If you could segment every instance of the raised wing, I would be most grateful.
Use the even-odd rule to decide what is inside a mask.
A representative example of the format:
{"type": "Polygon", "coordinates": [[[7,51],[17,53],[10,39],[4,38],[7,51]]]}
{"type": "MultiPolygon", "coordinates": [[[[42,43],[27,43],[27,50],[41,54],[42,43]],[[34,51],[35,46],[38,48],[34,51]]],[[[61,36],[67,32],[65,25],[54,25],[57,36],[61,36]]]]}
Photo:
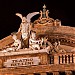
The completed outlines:
{"type": "Polygon", "coordinates": [[[27,22],[30,22],[32,17],[40,13],[38,12],[32,12],[34,13],[30,13],[25,17],[27,18],[27,22]]]}
{"type": "Polygon", "coordinates": [[[21,15],[23,14],[17,13],[15,14],[20,17],[22,19],[23,16],[21,15]]]}

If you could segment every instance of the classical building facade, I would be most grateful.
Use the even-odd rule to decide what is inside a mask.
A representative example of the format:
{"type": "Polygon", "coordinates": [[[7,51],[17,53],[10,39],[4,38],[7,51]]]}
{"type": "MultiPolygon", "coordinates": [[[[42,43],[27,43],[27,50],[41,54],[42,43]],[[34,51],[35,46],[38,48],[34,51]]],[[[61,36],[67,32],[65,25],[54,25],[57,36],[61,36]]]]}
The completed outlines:
{"type": "Polygon", "coordinates": [[[75,29],[74,27],[66,26],[61,25],[61,21],[58,19],[54,20],[54,19],[49,17],[48,14],[49,14],[49,10],[46,10],[46,6],[44,4],[42,11],[38,12],[29,13],[26,17],[22,16],[22,14],[18,13],[15,14],[20,17],[22,21],[20,25],[20,27],[17,32],[14,32],[10,35],[6,37],[1,40],[0,41],[0,75],[74,75],[75,69],[75,29]],[[36,14],[40,14],[40,17],[32,23],[31,20],[32,17],[38,15],[36,14]]]}

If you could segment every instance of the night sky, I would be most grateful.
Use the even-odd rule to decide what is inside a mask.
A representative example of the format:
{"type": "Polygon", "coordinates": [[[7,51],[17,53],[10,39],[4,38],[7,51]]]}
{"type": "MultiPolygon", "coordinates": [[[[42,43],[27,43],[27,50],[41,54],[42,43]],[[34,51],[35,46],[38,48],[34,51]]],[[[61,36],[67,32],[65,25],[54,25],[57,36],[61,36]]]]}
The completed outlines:
{"type": "MultiPolygon", "coordinates": [[[[75,27],[75,5],[73,1],[71,0],[70,1],[66,0],[58,0],[60,1],[56,0],[0,0],[0,39],[1,39],[11,34],[12,32],[17,31],[20,25],[21,21],[21,19],[14,14],[19,13],[23,14],[23,16],[25,16],[29,13],[42,10],[42,6],[45,4],[50,13],[49,14],[50,17],[52,18],[61,20],[62,25],[66,26],[70,26],[75,27]]],[[[32,22],[35,20],[33,19],[38,19],[39,15],[35,16],[37,17],[32,18],[32,22]]]]}

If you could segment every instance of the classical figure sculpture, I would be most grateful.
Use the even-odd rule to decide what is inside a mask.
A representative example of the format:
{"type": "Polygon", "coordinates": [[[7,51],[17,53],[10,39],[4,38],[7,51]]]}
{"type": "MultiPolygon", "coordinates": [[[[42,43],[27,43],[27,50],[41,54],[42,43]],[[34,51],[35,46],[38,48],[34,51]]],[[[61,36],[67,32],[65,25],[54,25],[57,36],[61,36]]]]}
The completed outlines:
{"type": "Polygon", "coordinates": [[[14,43],[10,46],[14,47],[12,46],[16,47],[16,50],[19,50],[21,47],[21,41],[18,39],[16,34],[12,34],[12,39],[13,37],[14,43]]]}
{"type": "Polygon", "coordinates": [[[21,42],[17,37],[16,33],[13,33],[11,34],[14,41],[12,45],[3,50],[2,52],[7,52],[14,51],[18,51],[21,47],[21,42]]]}
{"type": "Polygon", "coordinates": [[[22,14],[18,13],[15,14],[20,17],[22,21],[19,29],[18,32],[21,31],[22,35],[22,37],[24,40],[28,37],[28,33],[30,33],[30,27],[29,29],[30,25],[29,27],[31,20],[31,18],[36,15],[40,13],[38,12],[32,12],[34,13],[30,13],[25,17],[23,17],[22,14]]]}
{"type": "Polygon", "coordinates": [[[39,43],[40,45],[40,40],[36,40],[36,32],[32,31],[31,30],[31,35],[29,41],[29,47],[34,50],[35,49],[37,48],[39,51],[40,48],[39,43]]]}
{"type": "Polygon", "coordinates": [[[52,52],[59,52],[60,41],[56,42],[53,44],[53,47],[52,52]]]}
{"type": "Polygon", "coordinates": [[[43,38],[43,37],[38,40],[37,38],[36,40],[36,32],[32,31],[31,34],[29,41],[29,48],[33,49],[34,50],[38,49],[38,50],[47,48],[48,47],[49,48],[50,47],[51,49],[52,45],[48,40],[48,38],[43,38]]]}
{"type": "Polygon", "coordinates": [[[38,12],[32,12],[34,13],[30,13],[25,17],[21,15],[23,14],[17,13],[15,14],[20,17],[22,21],[20,27],[18,31],[19,33],[21,30],[22,36],[22,38],[25,45],[25,49],[27,47],[28,49],[28,44],[29,40],[28,42],[30,31],[31,31],[31,27],[30,22],[31,22],[31,18],[36,15],[40,13],[38,12]]]}

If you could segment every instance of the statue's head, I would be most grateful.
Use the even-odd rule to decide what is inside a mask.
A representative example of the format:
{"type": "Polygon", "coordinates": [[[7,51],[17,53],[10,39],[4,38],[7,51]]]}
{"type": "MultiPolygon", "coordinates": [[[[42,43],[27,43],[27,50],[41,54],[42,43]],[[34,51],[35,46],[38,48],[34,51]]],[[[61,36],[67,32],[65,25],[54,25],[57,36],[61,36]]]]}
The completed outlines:
{"type": "Polygon", "coordinates": [[[35,31],[31,31],[31,35],[32,39],[35,39],[36,37],[36,32],[35,31]]]}
{"type": "Polygon", "coordinates": [[[22,23],[28,22],[27,21],[25,17],[24,16],[22,19],[22,23]]]}
{"type": "Polygon", "coordinates": [[[16,32],[12,32],[14,33],[11,33],[12,38],[15,40],[17,40],[17,36],[16,32]]]}

